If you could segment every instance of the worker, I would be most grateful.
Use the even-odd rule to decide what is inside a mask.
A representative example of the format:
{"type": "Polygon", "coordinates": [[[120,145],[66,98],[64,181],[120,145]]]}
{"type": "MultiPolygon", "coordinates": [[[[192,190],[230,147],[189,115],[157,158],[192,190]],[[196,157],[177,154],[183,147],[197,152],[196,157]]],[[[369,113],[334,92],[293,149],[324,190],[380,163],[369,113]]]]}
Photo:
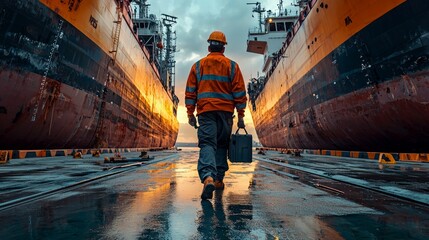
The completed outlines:
{"type": "Polygon", "coordinates": [[[208,38],[208,55],[195,63],[191,68],[186,84],[185,101],[189,124],[198,129],[198,145],[200,149],[198,164],[198,172],[201,182],[204,184],[201,199],[212,199],[214,189],[223,190],[225,186],[223,181],[225,173],[228,169],[227,154],[233,122],[233,117],[234,109],[237,109],[238,119],[237,125],[240,129],[245,127],[243,119],[247,100],[245,86],[242,74],[237,63],[224,56],[225,46],[227,43],[224,33],[217,31],[213,31],[208,38]],[[194,114],[195,108],[197,108],[198,124],[194,114]]]}

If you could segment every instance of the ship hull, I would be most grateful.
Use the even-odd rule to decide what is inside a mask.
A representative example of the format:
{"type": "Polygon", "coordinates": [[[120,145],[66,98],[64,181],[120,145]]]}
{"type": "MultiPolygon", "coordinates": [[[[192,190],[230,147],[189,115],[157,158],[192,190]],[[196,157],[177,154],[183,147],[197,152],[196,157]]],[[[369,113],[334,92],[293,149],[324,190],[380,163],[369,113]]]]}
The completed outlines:
{"type": "Polygon", "coordinates": [[[285,52],[286,58],[280,59],[276,68],[271,72],[265,87],[255,102],[255,110],[252,114],[259,139],[264,146],[281,148],[349,150],[358,151],[415,152],[429,152],[429,126],[427,122],[429,118],[429,22],[426,16],[429,14],[429,2],[421,0],[397,1],[382,2],[349,0],[340,2],[330,1],[322,1],[330,8],[322,8],[318,0],[285,52]],[[370,4],[372,19],[359,17],[370,4]],[[315,22],[323,22],[327,24],[323,27],[310,25],[315,22]],[[297,57],[293,53],[305,51],[297,57]],[[335,25],[332,20],[343,24],[335,25]],[[300,46],[297,40],[304,41],[300,46]]]}
{"type": "Polygon", "coordinates": [[[74,7],[61,2],[50,1],[52,5],[47,6],[38,1],[3,1],[0,5],[2,12],[0,19],[0,88],[2,92],[0,99],[0,149],[39,149],[117,147],[173,147],[177,138],[178,126],[172,96],[163,87],[155,71],[125,21],[122,21],[121,32],[117,35],[119,44],[114,58],[111,53],[112,37],[103,37],[98,31],[112,33],[115,28],[115,19],[117,7],[115,1],[102,1],[97,5],[97,1],[89,1],[84,2],[76,1],[74,7]],[[88,33],[92,26],[95,36],[101,35],[96,39],[88,33]],[[93,20],[83,15],[92,9],[89,14],[93,20]],[[64,8],[73,7],[66,15],[64,8]]]}

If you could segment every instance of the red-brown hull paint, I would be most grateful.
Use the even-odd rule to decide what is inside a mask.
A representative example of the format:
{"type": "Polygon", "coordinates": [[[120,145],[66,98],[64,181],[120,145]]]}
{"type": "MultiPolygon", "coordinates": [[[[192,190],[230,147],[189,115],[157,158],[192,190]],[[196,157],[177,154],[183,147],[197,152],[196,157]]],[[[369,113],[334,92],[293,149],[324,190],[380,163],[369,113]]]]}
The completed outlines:
{"type": "Polygon", "coordinates": [[[116,147],[120,146],[125,148],[142,147],[161,147],[174,146],[177,136],[174,129],[169,128],[169,123],[162,123],[161,119],[153,115],[141,116],[141,120],[148,123],[149,128],[132,131],[122,123],[113,123],[110,119],[114,117],[125,118],[128,113],[112,105],[107,105],[106,110],[113,113],[102,120],[104,125],[105,133],[104,142],[95,142],[94,136],[97,125],[96,112],[97,107],[100,103],[101,99],[85,92],[50,79],[46,80],[51,84],[55,83],[60,85],[60,96],[52,101],[46,101],[43,110],[39,110],[39,116],[35,122],[31,121],[34,105],[37,99],[38,89],[42,77],[33,73],[22,73],[3,69],[0,73],[0,79],[9,79],[9,81],[0,81],[0,88],[3,92],[2,97],[2,103],[8,107],[6,112],[0,112],[0,135],[3,149],[27,149],[44,148],[48,149],[75,148],[116,147]]]}
{"type": "Polygon", "coordinates": [[[305,20],[300,22],[294,37],[282,48],[274,68],[270,69],[265,86],[256,99],[252,116],[259,139],[265,147],[282,148],[344,150],[344,151],[429,152],[429,58],[429,21],[426,17],[429,13],[429,2],[421,0],[395,1],[369,1],[348,0],[342,1],[313,1],[312,9],[305,20]]]}
{"type": "Polygon", "coordinates": [[[261,121],[256,128],[260,141],[264,146],[277,147],[284,147],[300,149],[341,149],[347,151],[352,151],[358,149],[362,151],[378,151],[413,152],[413,145],[415,150],[427,148],[429,141],[428,121],[429,117],[429,72],[422,72],[411,76],[398,77],[391,81],[381,84],[376,88],[370,88],[348,94],[323,103],[299,113],[292,113],[285,116],[281,113],[286,110],[278,102],[267,114],[273,119],[287,118],[296,120],[293,125],[298,127],[281,126],[270,121],[261,121]],[[270,135],[264,134],[271,131],[270,135]]]}

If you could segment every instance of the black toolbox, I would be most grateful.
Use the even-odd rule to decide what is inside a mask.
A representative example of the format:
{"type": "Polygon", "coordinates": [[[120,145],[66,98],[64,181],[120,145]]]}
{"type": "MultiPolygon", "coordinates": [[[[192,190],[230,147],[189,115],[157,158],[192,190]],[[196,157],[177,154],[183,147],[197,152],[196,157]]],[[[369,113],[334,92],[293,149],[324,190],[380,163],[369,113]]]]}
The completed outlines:
{"type": "Polygon", "coordinates": [[[237,129],[236,133],[231,135],[231,136],[228,155],[230,161],[235,163],[236,162],[251,163],[252,161],[252,143],[253,143],[251,134],[248,134],[245,128],[242,128],[245,130],[246,134],[239,134],[239,129],[237,129]]]}

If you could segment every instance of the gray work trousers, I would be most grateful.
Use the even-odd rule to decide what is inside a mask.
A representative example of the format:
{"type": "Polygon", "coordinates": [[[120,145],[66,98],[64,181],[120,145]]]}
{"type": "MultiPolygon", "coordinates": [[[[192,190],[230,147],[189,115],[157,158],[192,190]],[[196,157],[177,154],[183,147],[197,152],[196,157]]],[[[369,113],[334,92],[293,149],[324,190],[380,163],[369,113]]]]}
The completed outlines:
{"type": "Polygon", "coordinates": [[[233,124],[232,113],[221,111],[213,111],[209,112],[205,112],[198,115],[199,128],[198,129],[198,138],[199,142],[198,145],[200,149],[198,164],[198,173],[202,183],[206,177],[210,176],[217,180],[223,180],[226,171],[229,169],[227,161],[227,153],[233,124]]]}

